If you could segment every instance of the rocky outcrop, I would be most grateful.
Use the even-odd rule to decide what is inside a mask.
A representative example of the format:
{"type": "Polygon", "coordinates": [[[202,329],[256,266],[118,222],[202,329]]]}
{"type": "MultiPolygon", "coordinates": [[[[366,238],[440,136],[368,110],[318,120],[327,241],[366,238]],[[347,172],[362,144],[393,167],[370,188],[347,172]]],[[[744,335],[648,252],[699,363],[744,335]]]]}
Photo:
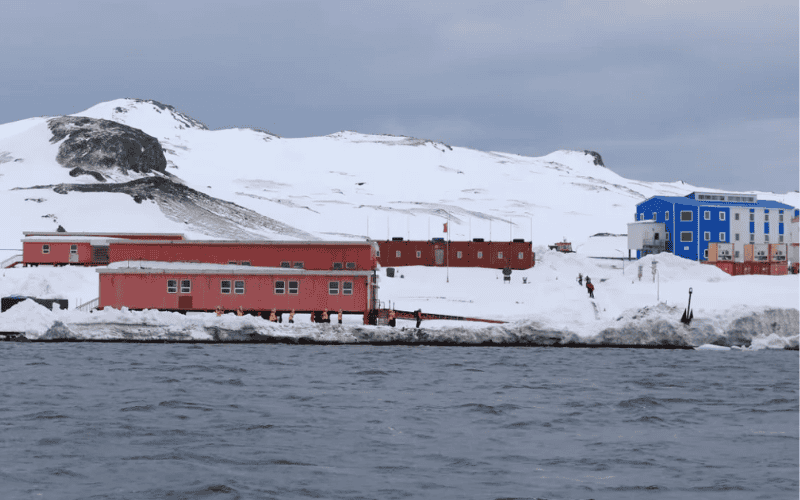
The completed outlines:
{"type": "Polygon", "coordinates": [[[70,176],[91,175],[99,181],[106,181],[105,177],[116,172],[127,174],[133,172],[144,174],[154,172],[165,173],[167,164],[161,145],[157,139],[137,129],[113,121],[83,117],[62,116],[48,120],[48,125],[53,135],[49,142],[54,143],[61,141],[56,159],[59,164],[71,170],[70,176]]]}
{"type": "Polygon", "coordinates": [[[594,165],[604,166],[601,155],[598,153],[593,151],[585,150],[584,149],[584,153],[593,157],[594,159],[593,161],[594,165]]]}

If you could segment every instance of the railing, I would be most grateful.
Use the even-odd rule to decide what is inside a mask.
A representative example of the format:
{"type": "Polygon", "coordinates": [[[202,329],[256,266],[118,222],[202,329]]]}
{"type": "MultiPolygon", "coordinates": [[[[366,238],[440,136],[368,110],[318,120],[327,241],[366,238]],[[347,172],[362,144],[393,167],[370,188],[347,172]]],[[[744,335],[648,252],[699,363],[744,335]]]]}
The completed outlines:
{"type": "Polygon", "coordinates": [[[98,297],[75,307],[76,310],[85,311],[83,312],[88,312],[95,308],[99,305],[99,297],[98,297]]]}
{"type": "Polygon", "coordinates": [[[1,262],[0,263],[0,269],[4,269],[22,261],[23,254],[18,254],[12,256],[1,262]]]}

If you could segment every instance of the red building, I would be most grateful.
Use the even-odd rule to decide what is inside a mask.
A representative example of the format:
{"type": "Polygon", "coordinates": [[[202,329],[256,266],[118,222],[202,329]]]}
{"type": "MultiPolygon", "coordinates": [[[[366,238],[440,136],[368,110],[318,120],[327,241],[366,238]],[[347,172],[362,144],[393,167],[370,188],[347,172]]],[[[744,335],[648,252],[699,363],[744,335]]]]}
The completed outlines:
{"type": "Polygon", "coordinates": [[[134,233],[87,233],[49,232],[24,232],[23,245],[23,266],[33,265],[37,266],[41,264],[50,265],[106,265],[109,261],[109,243],[114,239],[171,240],[181,240],[185,238],[182,234],[134,233]]]}
{"type": "Polygon", "coordinates": [[[293,308],[297,313],[320,312],[327,308],[332,314],[341,309],[346,314],[363,314],[365,323],[376,302],[377,286],[375,272],[364,270],[312,270],[288,268],[266,268],[232,265],[155,262],[129,262],[113,264],[108,268],[98,269],[100,284],[99,309],[106,308],[153,309],[184,312],[190,311],[213,312],[219,305],[226,311],[234,311],[240,307],[247,313],[260,313],[266,318],[274,307],[278,314],[290,312],[293,308]]]}
{"type": "Polygon", "coordinates": [[[405,241],[400,237],[378,243],[380,247],[379,263],[385,267],[415,266],[452,267],[476,267],[500,269],[507,268],[520,270],[529,269],[535,265],[535,256],[530,242],[515,239],[511,242],[486,242],[480,239],[469,241],[454,241],[448,242],[441,239],[434,239],[430,241],[405,241]]]}
{"type": "Polygon", "coordinates": [[[751,244],[737,245],[733,243],[709,243],[708,260],[704,262],[718,267],[732,276],[743,275],[784,275],[788,273],[787,256],[787,244],[783,243],[773,244],[751,244]]]}
{"type": "Polygon", "coordinates": [[[131,261],[198,262],[217,264],[231,264],[263,267],[290,268],[313,270],[374,270],[377,266],[378,245],[374,243],[363,241],[335,242],[329,241],[134,241],[115,240],[110,243],[109,258],[111,262],[131,261]]]}

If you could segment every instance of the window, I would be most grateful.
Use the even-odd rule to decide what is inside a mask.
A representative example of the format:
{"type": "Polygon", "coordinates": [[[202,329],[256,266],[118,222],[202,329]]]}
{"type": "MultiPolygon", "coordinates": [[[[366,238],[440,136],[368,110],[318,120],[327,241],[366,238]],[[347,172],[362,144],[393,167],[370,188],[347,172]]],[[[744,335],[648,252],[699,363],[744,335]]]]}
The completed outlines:
{"type": "Polygon", "coordinates": [[[221,280],[221,293],[224,294],[230,294],[231,290],[231,281],[229,280],[221,280]]]}
{"type": "Polygon", "coordinates": [[[704,241],[710,241],[710,232],[706,231],[705,233],[704,231],[704,241]]]}
{"type": "Polygon", "coordinates": [[[737,233],[735,235],[735,241],[739,241],[740,239],[740,235],[741,234],[737,233]]]}
{"type": "Polygon", "coordinates": [[[170,293],[177,293],[177,280],[168,280],[167,285],[167,292],[170,293]]]}
{"type": "Polygon", "coordinates": [[[181,288],[180,292],[183,293],[191,293],[191,280],[181,280],[181,288]]]}
{"type": "Polygon", "coordinates": [[[681,237],[681,242],[692,242],[693,240],[693,233],[690,231],[682,231],[681,234],[680,239],[681,237]]]}
{"type": "Polygon", "coordinates": [[[498,259],[503,259],[503,252],[498,252],[498,259]]]}
{"type": "Polygon", "coordinates": [[[523,252],[519,252],[518,255],[518,259],[520,259],[520,260],[524,258],[524,254],[523,252]]]}
{"type": "Polygon", "coordinates": [[[229,261],[228,264],[231,265],[235,265],[238,263],[235,261],[229,261]]]}
{"type": "Polygon", "coordinates": [[[242,261],[240,265],[245,266],[251,266],[251,262],[249,261],[242,261]]]}
{"type": "Polygon", "coordinates": [[[670,233],[668,231],[665,233],[666,239],[666,241],[670,241],[670,233]]]}
{"type": "Polygon", "coordinates": [[[691,211],[681,211],[680,220],[683,221],[692,221],[693,219],[693,212],[691,211]]]}
{"type": "Polygon", "coordinates": [[[726,216],[725,212],[719,212],[719,219],[720,221],[724,221],[726,220],[726,216]]]}
{"type": "Polygon", "coordinates": [[[642,221],[644,220],[644,215],[643,213],[639,215],[639,220],[642,221]]]}
{"type": "Polygon", "coordinates": [[[659,240],[659,236],[660,236],[658,232],[657,232],[655,233],[654,234],[654,240],[659,240]]]}
{"type": "Polygon", "coordinates": [[[750,221],[754,221],[754,213],[750,213],[749,215],[750,215],[749,219],[750,221]]]}
{"type": "Polygon", "coordinates": [[[235,281],[234,282],[234,293],[237,294],[244,294],[245,292],[245,288],[244,281],[242,280],[237,280],[235,281]]]}
{"type": "Polygon", "coordinates": [[[477,253],[477,257],[478,259],[482,259],[483,255],[483,252],[482,251],[478,251],[477,253]]]}
{"type": "Polygon", "coordinates": [[[783,243],[784,241],[784,237],[783,235],[779,235],[779,243],[783,243]]]}
{"type": "Polygon", "coordinates": [[[276,281],[274,287],[274,293],[277,294],[284,294],[285,292],[285,281],[276,281]]]}
{"type": "Polygon", "coordinates": [[[724,232],[720,232],[719,235],[719,241],[721,242],[725,242],[726,240],[726,235],[724,232]]]}
{"type": "Polygon", "coordinates": [[[765,234],[765,243],[768,243],[769,241],[769,235],[767,234],[765,234]]]}
{"type": "Polygon", "coordinates": [[[770,214],[766,213],[764,215],[764,220],[767,221],[769,220],[769,215],[770,214]]]}
{"type": "Polygon", "coordinates": [[[653,219],[653,221],[656,221],[657,219],[657,213],[655,212],[652,213],[653,219]]]}
{"type": "Polygon", "coordinates": [[[289,261],[283,261],[280,263],[280,267],[283,268],[290,268],[291,266],[289,261]]]}
{"type": "Polygon", "coordinates": [[[400,258],[401,256],[401,251],[397,250],[399,251],[396,251],[396,258],[400,258]]]}
{"type": "Polygon", "coordinates": [[[740,254],[740,250],[739,252],[738,250],[734,252],[734,254],[735,258],[739,258],[740,254]]]}
{"type": "Polygon", "coordinates": [[[462,257],[462,253],[461,251],[457,251],[457,259],[461,259],[462,257]]]}
{"type": "Polygon", "coordinates": [[[339,282],[337,281],[332,281],[330,282],[329,283],[329,295],[338,295],[339,291],[339,282]]]}
{"type": "Polygon", "coordinates": [[[754,233],[750,233],[750,242],[753,243],[754,243],[754,233]]]}
{"type": "Polygon", "coordinates": [[[380,250],[377,250],[376,253],[376,257],[378,257],[379,259],[380,255],[380,250]]]}
{"type": "Polygon", "coordinates": [[[297,281],[289,281],[288,284],[288,293],[293,295],[297,295],[299,292],[299,282],[297,281]]]}
{"type": "Polygon", "coordinates": [[[710,220],[710,211],[704,211],[704,220],[710,220]]]}
{"type": "Polygon", "coordinates": [[[333,269],[336,270],[341,270],[342,268],[342,263],[340,262],[334,262],[333,265],[333,269]]]}
{"type": "Polygon", "coordinates": [[[349,269],[355,269],[356,267],[356,266],[355,262],[347,262],[346,264],[346,268],[349,269]]]}
{"type": "Polygon", "coordinates": [[[50,252],[50,245],[48,244],[44,244],[46,245],[42,245],[42,253],[45,254],[49,254],[50,252]]]}
{"type": "Polygon", "coordinates": [[[739,213],[735,213],[734,215],[734,219],[737,221],[740,220],[740,215],[739,213]]]}
{"type": "Polygon", "coordinates": [[[708,257],[708,249],[705,249],[703,253],[703,256],[706,260],[708,257]]]}
{"type": "Polygon", "coordinates": [[[421,251],[416,251],[416,258],[421,258],[421,251]]]}
{"type": "Polygon", "coordinates": [[[300,261],[301,262],[295,262],[293,263],[293,267],[299,269],[303,269],[304,267],[304,262],[300,261]]]}
{"type": "Polygon", "coordinates": [[[779,215],[779,222],[783,222],[784,220],[784,216],[781,210],[781,213],[779,215]]]}
{"type": "Polygon", "coordinates": [[[669,211],[666,211],[665,214],[665,221],[668,221],[669,219],[669,215],[670,215],[669,211]]]}
{"type": "Polygon", "coordinates": [[[71,245],[70,248],[70,254],[77,254],[77,245],[71,245]]]}
{"type": "Polygon", "coordinates": [[[352,295],[353,289],[353,283],[348,281],[346,281],[342,283],[342,294],[345,295],[352,295]]]}

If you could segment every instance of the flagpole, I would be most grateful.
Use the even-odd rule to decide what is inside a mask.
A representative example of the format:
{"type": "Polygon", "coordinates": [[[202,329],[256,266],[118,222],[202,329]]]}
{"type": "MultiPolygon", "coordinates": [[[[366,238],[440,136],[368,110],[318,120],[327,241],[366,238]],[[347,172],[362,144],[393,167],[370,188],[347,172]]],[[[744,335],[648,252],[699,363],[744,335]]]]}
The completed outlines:
{"type": "Polygon", "coordinates": [[[450,241],[450,224],[449,211],[448,213],[447,234],[447,269],[446,273],[447,283],[449,283],[449,263],[450,241]]]}

